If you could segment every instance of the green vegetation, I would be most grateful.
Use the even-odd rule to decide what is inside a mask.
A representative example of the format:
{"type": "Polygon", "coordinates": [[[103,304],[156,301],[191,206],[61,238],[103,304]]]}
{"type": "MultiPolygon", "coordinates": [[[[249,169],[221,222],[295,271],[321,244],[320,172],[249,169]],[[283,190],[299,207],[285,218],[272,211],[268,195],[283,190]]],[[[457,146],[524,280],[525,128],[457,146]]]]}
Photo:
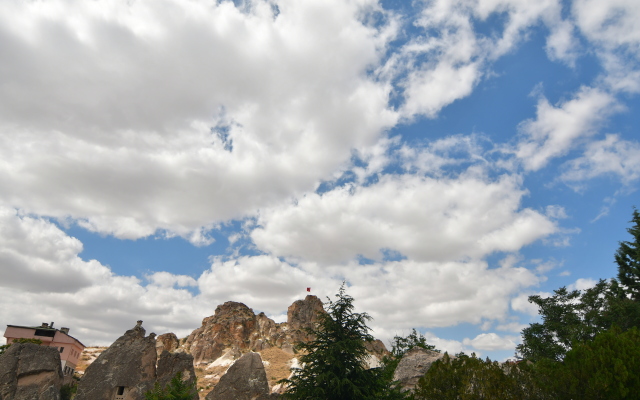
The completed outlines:
{"type": "Polygon", "coordinates": [[[153,389],[146,393],[145,394],[145,400],[193,400],[198,398],[197,391],[195,383],[191,384],[182,379],[182,373],[178,372],[167,385],[163,388],[156,382],[153,389]]]}
{"type": "Polygon", "coordinates": [[[72,400],[75,396],[77,389],[77,382],[73,382],[73,383],[62,385],[60,392],[61,398],[61,400],[72,400]]]}
{"type": "Polygon", "coordinates": [[[9,344],[4,345],[0,346],[0,355],[1,355],[10,347],[12,343],[32,343],[40,345],[41,343],[42,345],[42,340],[33,338],[18,338],[13,341],[13,342],[9,344]]]}
{"type": "Polygon", "coordinates": [[[552,399],[554,397],[547,397],[534,380],[527,363],[509,363],[503,364],[488,359],[484,360],[477,358],[474,353],[469,356],[461,353],[451,358],[446,352],[443,358],[433,363],[429,370],[419,381],[414,394],[414,400],[421,400],[433,399],[446,400],[506,400],[552,399]]]}
{"type": "Polygon", "coordinates": [[[368,354],[365,344],[374,340],[366,323],[371,319],[366,313],[354,313],[353,298],[345,293],[345,283],[342,284],[335,302],[328,300],[328,313],[319,315],[319,323],[317,328],[308,331],[313,334],[315,339],[306,343],[301,343],[296,347],[303,352],[299,359],[303,367],[296,369],[292,378],[279,381],[289,386],[282,398],[294,400],[348,400],[401,399],[405,396],[392,386],[381,368],[367,369],[365,363],[368,354]]]}

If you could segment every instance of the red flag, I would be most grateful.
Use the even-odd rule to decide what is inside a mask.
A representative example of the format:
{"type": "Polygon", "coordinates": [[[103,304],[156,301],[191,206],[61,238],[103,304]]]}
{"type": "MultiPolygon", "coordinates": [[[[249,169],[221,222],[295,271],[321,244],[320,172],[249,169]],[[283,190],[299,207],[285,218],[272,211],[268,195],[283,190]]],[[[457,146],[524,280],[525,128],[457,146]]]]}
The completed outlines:
{"type": "Polygon", "coordinates": [[[307,292],[310,292],[311,290],[311,288],[309,287],[307,287],[307,292]]]}

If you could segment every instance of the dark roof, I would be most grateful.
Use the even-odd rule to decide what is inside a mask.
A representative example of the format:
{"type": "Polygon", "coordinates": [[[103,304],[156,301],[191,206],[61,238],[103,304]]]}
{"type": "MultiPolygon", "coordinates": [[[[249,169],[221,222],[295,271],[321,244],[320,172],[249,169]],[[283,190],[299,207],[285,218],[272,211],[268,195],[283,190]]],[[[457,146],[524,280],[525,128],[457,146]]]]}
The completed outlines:
{"type": "Polygon", "coordinates": [[[19,328],[45,330],[52,331],[56,331],[61,333],[73,339],[78,342],[78,343],[84,347],[88,347],[81,342],[76,338],[56,328],[37,326],[27,326],[11,325],[7,325],[7,327],[14,327],[19,328]]]}

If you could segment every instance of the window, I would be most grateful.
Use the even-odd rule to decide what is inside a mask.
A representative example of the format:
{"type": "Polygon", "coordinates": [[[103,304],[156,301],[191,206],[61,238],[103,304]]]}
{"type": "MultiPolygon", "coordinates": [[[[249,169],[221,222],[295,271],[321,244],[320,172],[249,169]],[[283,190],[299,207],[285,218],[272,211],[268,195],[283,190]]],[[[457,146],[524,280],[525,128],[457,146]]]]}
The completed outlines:
{"type": "Polygon", "coordinates": [[[117,386],[116,393],[114,399],[117,400],[124,400],[125,388],[124,386],[119,386],[118,388],[117,386]]]}
{"type": "Polygon", "coordinates": [[[34,335],[37,336],[50,337],[54,337],[56,332],[56,330],[44,329],[36,329],[34,335]]]}
{"type": "Polygon", "coordinates": [[[64,349],[64,347],[60,347],[60,351],[59,349],[60,353],[63,353],[64,349]]]}

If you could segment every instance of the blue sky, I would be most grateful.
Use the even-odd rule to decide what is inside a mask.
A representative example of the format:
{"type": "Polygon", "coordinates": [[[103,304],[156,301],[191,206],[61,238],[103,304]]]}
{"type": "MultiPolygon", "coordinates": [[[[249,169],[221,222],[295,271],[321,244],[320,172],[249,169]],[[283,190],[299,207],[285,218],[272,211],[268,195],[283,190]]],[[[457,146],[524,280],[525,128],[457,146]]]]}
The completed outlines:
{"type": "Polygon", "coordinates": [[[306,296],[306,286],[322,298],[334,294],[345,280],[359,310],[372,314],[374,334],[385,341],[416,328],[441,349],[481,353],[500,360],[513,355],[521,329],[537,318],[526,299],[530,294],[548,294],[559,287],[585,288],[617,273],[612,257],[619,241],[625,240],[640,178],[640,27],[640,6],[632,0],[594,1],[439,0],[411,2],[363,0],[260,0],[237,2],[161,0],[75,2],[54,0],[33,2],[7,1],[0,4],[0,211],[0,323],[30,325],[46,321],[70,327],[85,344],[108,344],[141,318],[149,331],[185,336],[226,300],[239,301],[282,322],[292,301],[306,296]]]}

